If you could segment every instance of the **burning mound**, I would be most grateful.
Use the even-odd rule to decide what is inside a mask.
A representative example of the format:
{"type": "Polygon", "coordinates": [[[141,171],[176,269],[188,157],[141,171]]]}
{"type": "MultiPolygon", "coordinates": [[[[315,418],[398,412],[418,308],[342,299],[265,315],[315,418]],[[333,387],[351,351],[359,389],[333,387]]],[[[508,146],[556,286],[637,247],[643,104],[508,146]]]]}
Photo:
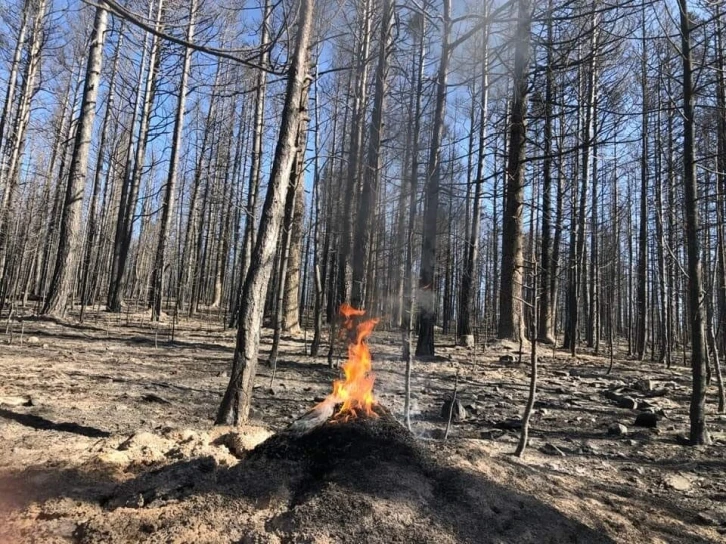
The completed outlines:
{"type": "Polygon", "coordinates": [[[596,543],[610,541],[535,499],[489,481],[475,471],[451,463],[452,451],[420,443],[379,404],[372,406],[376,415],[343,421],[333,417],[303,435],[287,431],[272,436],[249,453],[233,468],[216,465],[211,459],[199,459],[164,467],[120,486],[106,501],[105,514],[89,519],[76,536],[80,542],[108,542],[133,541],[141,535],[149,541],[275,543],[290,542],[313,543],[453,543],[514,542],[518,543],[571,542],[596,543]],[[135,508],[139,515],[129,515],[135,508]]]}

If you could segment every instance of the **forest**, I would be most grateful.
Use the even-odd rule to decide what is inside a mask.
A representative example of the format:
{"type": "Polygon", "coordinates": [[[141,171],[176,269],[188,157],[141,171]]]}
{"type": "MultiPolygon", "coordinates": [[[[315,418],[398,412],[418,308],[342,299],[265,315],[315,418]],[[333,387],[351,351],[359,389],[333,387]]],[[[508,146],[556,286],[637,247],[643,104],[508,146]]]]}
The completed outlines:
{"type": "Polygon", "coordinates": [[[726,397],[720,360],[726,351],[726,6],[720,0],[7,0],[0,5],[0,527],[1,542],[719,542],[726,537],[726,397]]]}

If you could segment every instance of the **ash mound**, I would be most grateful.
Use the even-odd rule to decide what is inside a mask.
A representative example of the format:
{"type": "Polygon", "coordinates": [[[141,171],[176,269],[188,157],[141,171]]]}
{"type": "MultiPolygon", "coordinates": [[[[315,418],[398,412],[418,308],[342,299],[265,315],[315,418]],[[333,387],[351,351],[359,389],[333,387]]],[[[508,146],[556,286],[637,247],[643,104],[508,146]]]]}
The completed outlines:
{"type": "Polygon", "coordinates": [[[364,417],[342,422],[331,420],[302,435],[286,432],[277,433],[246,454],[233,468],[216,465],[210,457],[174,464],[142,475],[118,487],[104,502],[104,515],[88,520],[75,535],[80,542],[126,542],[136,532],[149,536],[146,541],[276,543],[482,543],[611,542],[603,536],[533,498],[491,482],[475,472],[437,459],[437,445],[422,445],[381,406],[374,407],[379,418],[364,417]],[[147,516],[127,516],[129,508],[146,510],[147,516]],[[184,524],[193,518],[193,528],[184,524]]]}

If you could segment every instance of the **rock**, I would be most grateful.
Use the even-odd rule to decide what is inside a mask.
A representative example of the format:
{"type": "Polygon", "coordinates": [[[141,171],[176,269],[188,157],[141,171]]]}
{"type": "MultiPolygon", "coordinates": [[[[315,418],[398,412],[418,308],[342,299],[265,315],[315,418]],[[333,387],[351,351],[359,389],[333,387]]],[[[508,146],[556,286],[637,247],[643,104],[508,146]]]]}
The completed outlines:
{"type": "Polygon", "coordinates": [[[464,347],[470,348],[474,346],[475,344],[474,335],[465,335],[460,338],[460,345],[464,347]]]}
{"type": "Polygon", "coordinates": [[[38,337],[36,336],[29,336],[26,341],[27,344],[32,344],[36,345],[40,343],[40,341],[38,337]]]}
{"type": "Polygon", "coordinates": [[[498,429],[511,430],[517,430],[522,428],[522,423],[521,419],[517,418],[506,419],[506,420],[495,423],[494,427],[498,429]]]}
{"type": "Polygon", "coordinates": [[[621,395],[612,391],[604,391],[603,396],[615,402],[619,407],[629,409],[637,409],[638,405],[637,401],[631,397],[621,395]]]}
{"type": "Polygon", "coordinates": [[[692,485],[690,480],[684,476],[679,474],[674,474],[667,477],[666,476],[665,483],[666,486],[675,490],[682,491],[686,491],[691,489],[692,485]]]}
{"type": "Polygon", "coordinates": [[[448,420],[450,412],[452,421],[462,421],[466,419],[468,415],[466,410],[460,400],[457,398],[453,404],[453,410],[452,407],[452,400],[450,399],[446,400],[443,404],[441,410],[441,417],[448,420]]]}
{"type": "Polygon", "coordinates": [[[654,387],[653,381],[649,379],[644,379],[636,382],[635,389],[644,392],[648,392],[653,391],[654,387]]]}
{"type": "Polygon", "coordinates": [[[506,354],[508,355],[501,355],[499,359],[499,363],[506,364],[512,364],[516,361],[512,355],[506,354]]]}
{"type": "Polygon", "coordinates": [[[480,432],[480,438],[490,440],[495,440],[501,437],[505,434],[505,431],[500,429],[487,429],[489,430],[484,430],[480,432]]]}
{"type": "Polygon", "coordinates": [[[608,429],[608,435],[615,436],[624,436],[628,434],[628,429],[625,425],[617,423],[613,423],[608,429]]]}
{"type": "Polygon", "coordinates": [[[633,426],[652,428],[656,428],[659,418],[657,414],[649,412],[642,412],[637,415],[633,426]]]}
{"type": "Polygon", "coordinates": [[[560,456],[564,457],[565,453],[560,449],[556,446],[550,443],[547,443],[541,447],[539,451],[547,455],[560,456]]]}
{"type": "Polygon", "coordinates": [[[13,407],[26,406],[33,406],[33,403],[30,397],[14,396],[0,396],[0,405],[4,405],[13,407]]]}
{"type": "Polygon", "coordinates": [[[696,516],[696,522],[702,525],[716,526],[721,525],[718,519],[710,513],[700,512],[696,516]]]}

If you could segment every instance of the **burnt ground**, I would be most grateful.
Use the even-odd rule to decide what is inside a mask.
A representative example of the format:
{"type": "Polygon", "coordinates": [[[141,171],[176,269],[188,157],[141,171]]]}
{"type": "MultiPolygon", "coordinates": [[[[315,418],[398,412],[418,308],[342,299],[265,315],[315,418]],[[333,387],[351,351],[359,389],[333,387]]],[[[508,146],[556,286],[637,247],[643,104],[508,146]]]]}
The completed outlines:
{"type": "MultiPolygon", "coordinates": [[[[251,424],[237,429],[212,427],[211,421],[227,382],[235,334],[211,319],[177,323],[174,344],[168,342],[170,324],[152,327],[147,315],[90,313],[84,324],[26,320],[0,329],[0,542],[311,542],[726,542],[726,417],[715,414],[714,389],[708,406],[714,445],[696,448],[680,445],[688,424],[689,369],[628,360],[620,352],[609,375],[607,358],[585,353],[572,360],[563,352],[544,351],[540,366],[540,385],[527,454],[523,460],[512,456],[518,437],[516,423],[526,401],[528,365],[500,361],[514,346],[496,344],[475,352],[453,346],[452,339],[442,339],[436,360],[415,362],[413,388],[413,434],[409,434],[392,416],[324,426],[301,438],[283,431],[328,391],[337,371],[328,369],[325,359],[305,356],[306,337],[285,338],[275,379],[270,389],[270,369],[261,364],[251,424]],[[441,406],[454,387],[458,371],[458,393],[468,417],[453,423],[448,440],[444,442],[441,406]],[[645,410],[657,414],[657,428],[634,426],[636,416],[645,410]]],[[[398,359],[398,334],[375,331],[371,342],[378,400],[401,419],[404,366],[398,359]]],[[[270,339],[266,334],[261,358],[264,362],[270,339]]]]}

